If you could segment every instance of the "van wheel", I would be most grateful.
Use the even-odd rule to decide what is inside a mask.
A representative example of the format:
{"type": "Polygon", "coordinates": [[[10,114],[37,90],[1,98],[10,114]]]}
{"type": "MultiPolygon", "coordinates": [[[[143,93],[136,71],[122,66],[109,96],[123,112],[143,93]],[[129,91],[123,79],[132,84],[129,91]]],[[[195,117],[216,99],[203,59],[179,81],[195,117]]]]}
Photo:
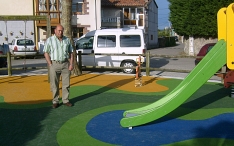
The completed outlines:
{"type": "MultiPolygon", "coordinates": [[[[127,62],[123,62],[121,65],[121,67],[135,67],[136,66],[135,63],[134,63],[130,61],[125,61],[127,62]]],[[[135,74],[136,70],[135,72],[135,69],[130,69],[132,68],[128,69],[122,69],[123,72],[129,74],[135,74]]]]}

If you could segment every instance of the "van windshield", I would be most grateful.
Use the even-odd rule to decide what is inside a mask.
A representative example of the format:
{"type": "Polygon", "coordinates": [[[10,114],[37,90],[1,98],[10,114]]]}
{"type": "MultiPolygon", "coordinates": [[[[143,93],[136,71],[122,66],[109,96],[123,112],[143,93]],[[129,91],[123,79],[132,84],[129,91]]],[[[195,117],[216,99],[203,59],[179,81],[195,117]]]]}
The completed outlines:
{"type": "Polygon", "coordinates": [[[76,41],[75,46],[76,46],[76,50],[81,49],[93,49],[93,36],[88,36],[90,37],[85,37],[80,39],[76,41]]]}

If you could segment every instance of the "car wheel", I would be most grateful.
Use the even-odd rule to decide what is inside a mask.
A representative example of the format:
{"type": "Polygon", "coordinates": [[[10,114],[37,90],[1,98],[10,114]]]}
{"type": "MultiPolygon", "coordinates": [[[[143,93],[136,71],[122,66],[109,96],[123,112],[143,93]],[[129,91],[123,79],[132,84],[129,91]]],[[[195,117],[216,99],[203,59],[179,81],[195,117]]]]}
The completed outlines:
{"type": "MultiPolygon", "coordinates": [[[[126,61],[122,63],[121,66],[122,67],[134,67],[137,65],[131,61],[126,61]]],[[[127,69],[122,69],[123,72],[129,74],[135,74],[136,72],[136,70],[131,68],[127,69]]]]}

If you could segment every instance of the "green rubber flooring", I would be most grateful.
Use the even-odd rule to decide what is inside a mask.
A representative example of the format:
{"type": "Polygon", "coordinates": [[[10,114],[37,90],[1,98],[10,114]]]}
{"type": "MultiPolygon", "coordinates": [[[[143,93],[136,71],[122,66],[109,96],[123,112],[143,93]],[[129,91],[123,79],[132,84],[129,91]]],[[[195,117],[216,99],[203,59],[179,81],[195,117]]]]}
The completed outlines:
{"type": "Polygon", "coordinates": [[[126,110],[138,108],[154,102],[162,98],[177,86],[182,80],[151,77],[142,77],[143,86],[139,87],[134,87],[135,83],[134,76],[93,74],[83,74],[85,75],[71,77],[70,102],[74,104],[73,107],[60,106],[56,109],[52,109],[51,104],[51,94],[47,76],[43,75],[33,76],[22,76],[0,77],[0,146],[55,146],[59,145],[64,146],[89,146],[122,145],[131,146],[166,145],[170,146],[193,145],[234,145],[234,98],[229,98],[230,89],[225,89],[221,83],[206,83],[183,104],[169,114],[162,118],[150,123],[130,129],[121,127],[120,122],[122,117],[122,113],[126,110]]]}

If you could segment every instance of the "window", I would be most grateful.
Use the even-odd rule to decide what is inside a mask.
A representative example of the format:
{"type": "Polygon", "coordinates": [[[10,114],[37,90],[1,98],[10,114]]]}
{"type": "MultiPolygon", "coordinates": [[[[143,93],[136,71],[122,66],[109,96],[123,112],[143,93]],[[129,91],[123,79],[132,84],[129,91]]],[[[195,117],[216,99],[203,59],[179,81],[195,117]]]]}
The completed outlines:
{"type": "Polygon", "coordinates": [[[82,36],[83,36],[84,32],[83,33],[84,28],[78,28],[78,38],[82,36]]]}
{"type": "Polygon", "coordinates": [[[140,47],[141,45],[140,35],[121,35],[120,38],[120,47],[140,47]]]}
{"type": "Polygon", "coordinates": [[[72,3],[72,13],[77,13],[77,12],[81,14],[83,13],[83,0],[73,0],[72,3]]]}
{"type": "Polygon", "coordinates": [[[100,35],[102,36],[98,36],[97,42],[97,46],[100,48],[111,47],[116,47],[116,36],[114,35],[100,35]]]}
{"type": "Polygon", "coordinates": [[[17,44],[18,46],[29,45],[34,45],[34,42],[31,40],[24,39],[20,40],[17,40],[17,44]]]}
{"type": "Polygon", "coordinates": [[[72,29],[72,34],[73,38],[81,38],[79,37],[83,36],[84,32],[83,31],[84,28],[80,28],[74,27],[72,29]]]}
{"type": "Polygon", "coordinates": [[[123,25],[137,25],[142,26],[143,24],[143,8],[123,8],[123,13],[124,11],[123,15],[124,19],[123,25]],[[140,24],[137,24],[137,22],[138,20],[139,21],[138,23],[140,24]]]}
{"type": "Polygon", "coordinates": [[[209,46],[206,53],[207,53],[215,46],[209,46]]]}
{"type": "Polygon", "coordinates": [[[39,15],[48,15],[48,13],[51,17],[52,18],[56,18],[60,17],[59,14],[60,16],[61,8],[61,0],[37,0],[37,12],[35,12],[39,15]]]}
{"type": "Polygon", "coordinates": [[[77,27],[72,27],[72,37],[74,38],[78,38],[78,36],[77,27]]]}

